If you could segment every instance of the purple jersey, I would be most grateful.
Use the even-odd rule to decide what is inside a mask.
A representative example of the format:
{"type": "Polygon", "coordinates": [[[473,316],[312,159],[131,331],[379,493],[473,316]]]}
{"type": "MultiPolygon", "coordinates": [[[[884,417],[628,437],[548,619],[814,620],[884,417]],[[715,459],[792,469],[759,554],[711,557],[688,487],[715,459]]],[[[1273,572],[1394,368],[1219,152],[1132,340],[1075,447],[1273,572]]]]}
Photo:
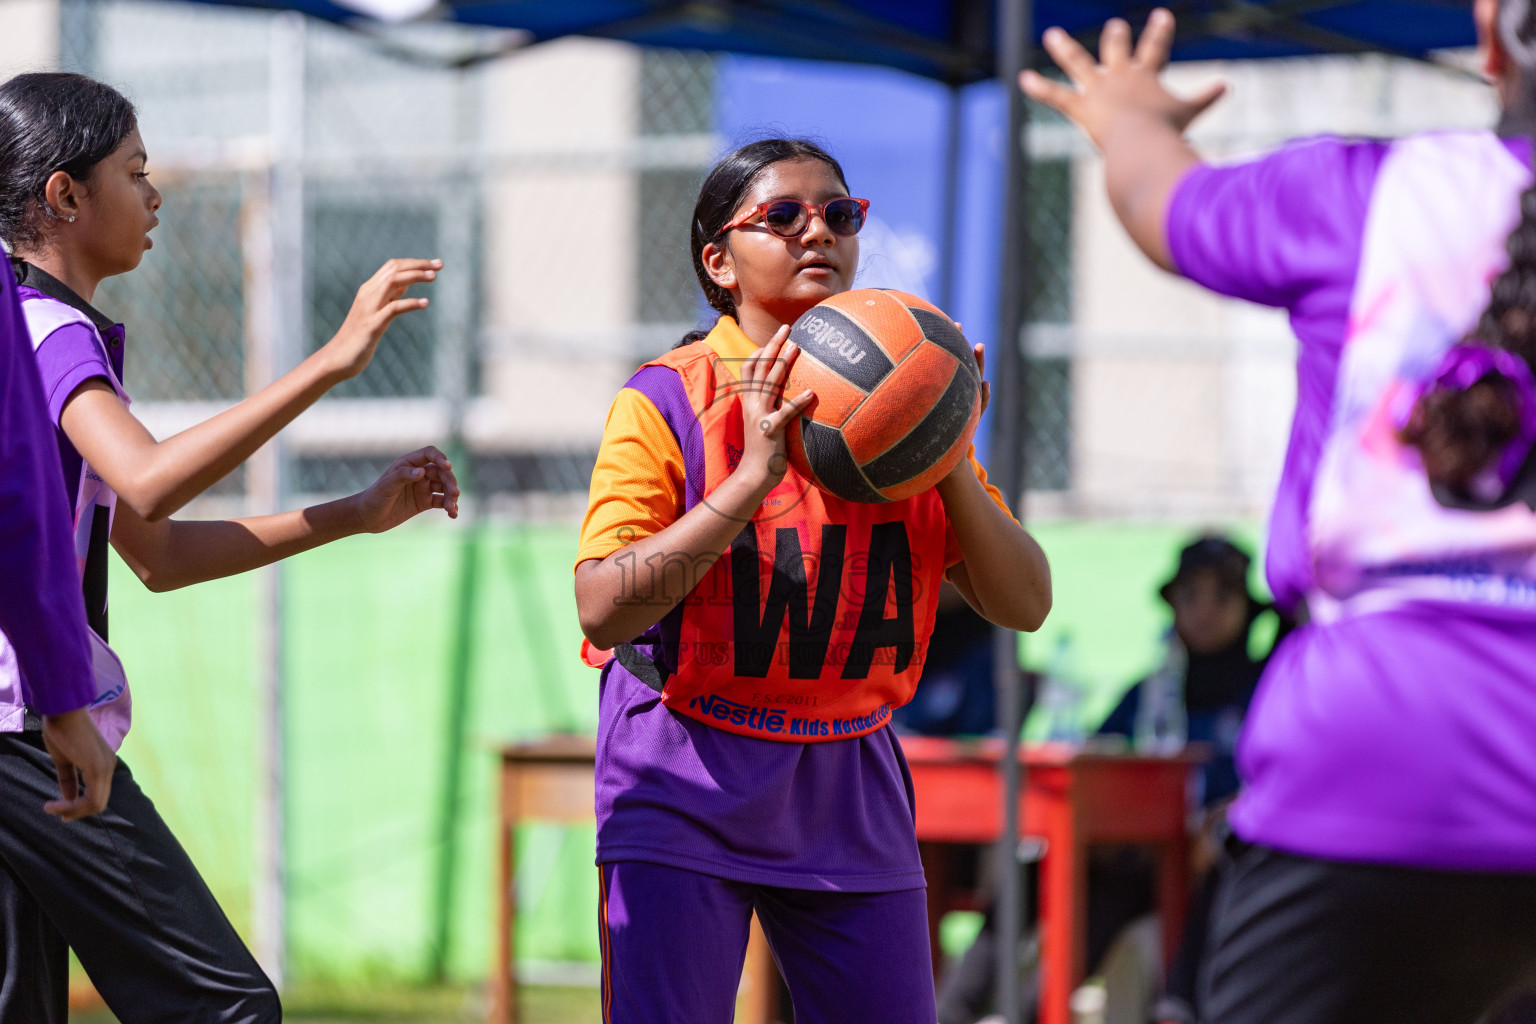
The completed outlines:
{"type": "Polygon", "coordinates": [[[0,640],[0,676],[14,682],[0,684],[0,730],[19,728],[23,702],[42,714],[64,713],[90,704],[96,695],[76,565],[70,540],[68,507],[58,482],[57,451],[17,294],[17,285],[7,260],[0,260],[0,579],[12,582],[0,588],[0,628],[19,639],[15,649],[0,640]]]}
{"type": "Polygon", "coordinates": [[[1181,274],[1220,293],[1286,309],[1300,344],[1297,409],[1271,524],[1266,570],[1281,606],[1313,615],[1275,654],[1256,695],[1237,755],[1245,786],[1230,818],[1247,840],[1309,856],[1450,869],[1536,870],[1536,657],[1536,604],[1529,600],[1536,521],[1523,508],[1494,514],[1448,512],[1435,505],[1415,458],[1385,426],[1392,405],[1476,321],[1529,179],[1529,146],[1480,132],[1420,136],[1394,142],[1321,139],[1293,144],[1260,159],[1229,167],[1196,166],[1179,184],[1166,223],[1170,251],[1181,274]]]}
{"type": "MultiPolygon", "coordinates": [[[[131,699],[120,663],[105,643],[107,634],[107,556],[116,496],[58,428],[56,448],[65,492],[74,502],[75,559],[79,593],[83,594],[93,665],[94,692],[91,712],[104,738],[116,749],[131,724],[131,699]]],[[[19,292],[24,320],[42,382],[49,421],[58,427],[65,403],[81,383],[91,379],[104,379],[126,404],[129,400],[121,385],[124,332],[38,268],[22,265],[26,274],[19,292]]],[[[20,673],[9,653],[9,640],[0,634],[0,731],[17,731],[23,727],[26,699],[20,673]]]]}
{"type": "Polygon", "coordinates": [[[602,675],[596,774],[597,862],[647,861],[739,881],[788,888],[860,892],[894,891],[923,887],[924,878],[916,843],[911,782],[899,743],[889,727],[852,739],[803,744],[763,740],[725,732],[661,707],[659,694],[614,661],[606,666],[602,675]]]}

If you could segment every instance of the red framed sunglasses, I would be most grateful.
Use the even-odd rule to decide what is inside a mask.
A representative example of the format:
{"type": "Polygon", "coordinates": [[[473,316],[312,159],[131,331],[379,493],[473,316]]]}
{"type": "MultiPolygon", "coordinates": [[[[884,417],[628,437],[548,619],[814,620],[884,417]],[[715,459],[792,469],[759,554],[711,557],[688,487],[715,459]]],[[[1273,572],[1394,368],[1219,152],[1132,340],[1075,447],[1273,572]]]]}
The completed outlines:
{"type": "Polygon", "coordinates": [[[834,234],[846,237],[856,235],[863,227],[870,204],[870,200],[848,197],[840,197],[819,205],[813,205],[790,199],[775,200],[759,204],[721,228],[714,237],[719,238],[729,231],[749,223],[755,218],[761,217],[763,225],[775,235],[785,238],[793,238],[805,232],[812,216],[820,216],[834,234]]]}

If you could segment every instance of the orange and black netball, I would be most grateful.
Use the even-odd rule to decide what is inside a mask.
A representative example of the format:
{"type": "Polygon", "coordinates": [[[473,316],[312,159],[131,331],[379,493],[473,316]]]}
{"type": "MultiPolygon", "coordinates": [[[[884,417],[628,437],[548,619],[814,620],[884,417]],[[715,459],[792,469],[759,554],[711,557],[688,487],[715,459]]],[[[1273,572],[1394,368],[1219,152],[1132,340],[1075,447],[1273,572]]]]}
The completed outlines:
{"type": "Polygon", "coordinates": [[[809,414],[794,421],[786,431],[790,464],[824,490],[848,501],[880,503],[904,499],[934,486],[964,457],[979,420],[981,376],[970,346],[955,323],[926,300],[895,290],[859,289],[833,296],[804,313],[791,327],[790,339],[801,349],[784,385],[786,396],[812,389],[819,399],[809,414]]]}

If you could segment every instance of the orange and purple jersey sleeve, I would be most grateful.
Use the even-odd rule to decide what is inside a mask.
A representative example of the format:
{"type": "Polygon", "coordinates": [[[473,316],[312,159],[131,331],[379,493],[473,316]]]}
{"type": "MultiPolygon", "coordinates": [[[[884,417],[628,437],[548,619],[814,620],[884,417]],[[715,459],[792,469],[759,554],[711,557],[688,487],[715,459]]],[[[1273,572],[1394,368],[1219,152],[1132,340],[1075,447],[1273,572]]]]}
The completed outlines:
{"type": "Polygon", "coordinates": [[[592,477],[588,508],[581,530],[576,564],[591,559],[602,559],[635,540],[654,535],[678,519],[684,507],[685,463],[677,441],[663,416],[648,397],[635,388],[626,387],[620,390],[609,412],[592,477]]]}

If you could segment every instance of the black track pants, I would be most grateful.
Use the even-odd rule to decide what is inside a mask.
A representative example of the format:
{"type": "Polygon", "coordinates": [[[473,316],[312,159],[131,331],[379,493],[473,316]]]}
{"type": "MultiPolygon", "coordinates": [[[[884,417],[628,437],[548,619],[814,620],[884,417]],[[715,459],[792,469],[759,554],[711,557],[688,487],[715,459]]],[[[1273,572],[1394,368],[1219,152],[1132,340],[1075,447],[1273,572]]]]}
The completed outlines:
{"type": "Polygon", "coordinates": [[[1205,977],[1204,1020],[1216,1024],[1471,1024],[1514,994],[1516,987],[1536,980],[1536,875],[1438,871],[1314,860],[1260,847],[1237,849],[1216,898],[1205,977]]]}
{"type": "Polygon", "coordinates": [[[72,947],[99,992],[122,1024],[277,1024],[282,1018],[277,994],[217,904],[194,866],[122,762],[117,765],[108,807],[102,815],[67,823],[44,813],[42,803],[57,796],[56,774],[38,733],[0,734],[0,985],[0,1024],[67,1024],[67,950],[72,947]]]}

